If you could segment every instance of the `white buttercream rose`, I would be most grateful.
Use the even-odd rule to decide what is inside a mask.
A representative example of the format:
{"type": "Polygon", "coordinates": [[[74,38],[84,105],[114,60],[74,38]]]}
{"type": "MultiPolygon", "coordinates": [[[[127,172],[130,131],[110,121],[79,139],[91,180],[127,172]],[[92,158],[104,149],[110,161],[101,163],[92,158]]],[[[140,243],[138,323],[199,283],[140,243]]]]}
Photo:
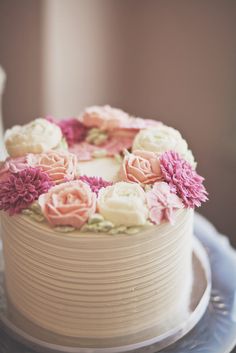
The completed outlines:
{"type": "Polygon", "coordinates": [[[28,153],[40,153],[45,152],[56,147],[60,142],[62,138],[62,133],[60,128],[56,125],[42,118],[39,118],[25,125],[21,126],[17,125],[10,129],[6,131],[5,136],[5,144],[8,152],[11,157],[17,157],[22,156],[28,153]]]}
{"type": "Polygon", "coordinates": [[[165,152],[171,150],[177,152],[194,167],[196,166],[192,152],[188,148],[187,142],[183,139],[179,131],[171,127],[169,127],[163,124],[156,127],[145,129],[139,132],[136,136],[134,140],[132,149],[133,151],[138,150],[143,150],[157,153],[160,155],[165,152]]]}
{"type": "Polygon", "coordinates": [[[101,189],[98,196],[98,207],[99,211],[103,217],[107,220],[111,221],[115,225],[124,225],[126,226],[143,225],[146,223],[148,216],[148,211],[146,203],[146,195],[143,189],[139,184],[135,184],[124,182],[119,182],[111,186],[101,189]]]}

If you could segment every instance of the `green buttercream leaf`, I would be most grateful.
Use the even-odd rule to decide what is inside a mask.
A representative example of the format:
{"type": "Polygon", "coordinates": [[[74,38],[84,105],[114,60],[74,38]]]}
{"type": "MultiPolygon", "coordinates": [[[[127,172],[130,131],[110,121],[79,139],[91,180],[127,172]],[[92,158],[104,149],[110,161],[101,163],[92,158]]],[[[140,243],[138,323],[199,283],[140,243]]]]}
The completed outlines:
{"type": "Polygon", "coordinates": [[[108,156],[107,155],[107,150],[105,149],[102,149],[94,151],[93,150],[92,157],[96,158],[100,158],[108,156]]]}
{"type": "Polygon", "coordinates": [[[37,214],[42,215],[42,210],[38,202],[36,201],[32,203],[29,208],[31,211],[37,214]]]}
{"type": "Polygon", "coordinates": [[[116,161],[120,164],[122,163],[123,159],[121,155],[119,154],[115,154],[114,157],[116,161]]]}
{"type": "Polygon", "coordinates": [[[45,220],[44,216],[39,214],[33,213],[29,215],[30,217],[31,218],[36,221],[39,222],[43,222],[45,220]]]}
{"type": "Polygon", "coordinates": [[[24,209],[20,212],[24,215],[25,215],[29,216],[33,214],[33,211],[29,209],[24,209]]]}
{"type": "Polygon", "coordinates": [[[54,229],[59,232],[64,233],[69,233],[75,231],[76,228],[75,228],[71,226],[56,226],[54,229]]]}
{"type": "Polygon", "coordinates": [[[107,141],[108,137],[107,133],[97,128],[94,128],[90,129],[87,135],[86,140],[89,143],[98,146],[102,145],[103,143],[107,141]]]}
{"type": "Polygon", "coordinates": [[[140,228],[138,227],[130,227],[126,229],[125,233],[129,235],[137,234],[140,230],[140,228]]]}
{"type": "Polygon", "coordinates": [[[97,223],[104,221],[104,217],[100,214],[98,213],[96,213],[90,217],[88,223],[88,224],[92,224],[97,223]]]}

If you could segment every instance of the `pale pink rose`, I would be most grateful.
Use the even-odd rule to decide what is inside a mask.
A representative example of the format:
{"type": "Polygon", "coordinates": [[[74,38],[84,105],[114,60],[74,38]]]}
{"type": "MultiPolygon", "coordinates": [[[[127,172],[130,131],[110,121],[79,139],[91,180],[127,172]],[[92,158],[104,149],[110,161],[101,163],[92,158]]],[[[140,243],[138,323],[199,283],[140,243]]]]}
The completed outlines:
{"type": "Polygon", "coordinates": [[[5,161],[0,163],[0,182],[6,181],[12,173],[13,174],[14,174],[29,167],[29,165],[27,161],[27,156],[23,156],[25,157],[9,158],[8,157],[5,161]]]}
{"type": "Polygon", "coordinates": [[[184,206],[180,198],[176,194],[172,193],[169,185],[165,182],[157,182],[150,191],[148,191],[146,195],[147,199],[147,203],[149,210],[149,217],[151,221],[155,224],[159,224],[163,221],[166,220],[173,224],[174,222],[174,210],[182,209],[184,206]]]}
{"type": "Polygon", "coordinates": [[[96,127],[101,129],[102,130],[113,130],[120,127],[125,121],[129,119],[129,115],[123,111],[119,109],[113,108],[108,105],[104,105],[106,106],[93,106],[86,109],[83,114],[81,118],[82,123],[86,126],[89,127],[96,127]]]}
{"type": "Polygon", "coordinates": [[[50,224],[54,226],[71,226],[79,229],[86,223],[90,216],[94,214],[96,209],[96,194],[92,192],[90,188],[87,184],[83,182],[78,180],[73,181],[69,182],[58,185],[50,189],[48,193],[44,194],[39,197],[39,203],[42,209],[43,214],[50,224]]]}
{"type": "Polygon", "coordinates": [[[144,119],[130,116],[129,114],[119,109],[110,107],[108,104],[104,106],[93,106],[86,109],[80,118],[81,122],[86,126],[90,128],[94,127],[99,128],[102,130],[113,131],[117,131],[117,129],[121,130],[130,130],[130,132],[135,133],[142,129],[160,124],[160,122],[154,120],[148,119],[144,119]]]}
{"type": "Polygon", "coordinates": [[[145,119],[137,117],[129,117],[128,119],[121,121],[120,128],[121,129],[131,130],[136,131],[136,133],[140,130],[145,129],[149,127],[155,127],[161,124],[163,124],[159,121],[150,119],[145,119]]]}
{"type": "Polygon", "coordinates": [[[126,153],[120,171],[120,176],[121,180],[129,182],[135,182],[145,184],[152,184],[158,181],[162,180],[162,175],[160,167],[160,163],[158,157],[155,153],[147,151],[138,151],[138,150],[131,153],[126,153]]]}
{"type": "Polygon", "coordinates": [[[48,151],[50,152],[39,154],[32,154],[28,155],[27,160],[31,166],[40,168],[43,171],[47,173],[52,181],[56,184],[58,184],[75,179],[77,167],[77,158],[75,154],[64,152],[48,151]]]}

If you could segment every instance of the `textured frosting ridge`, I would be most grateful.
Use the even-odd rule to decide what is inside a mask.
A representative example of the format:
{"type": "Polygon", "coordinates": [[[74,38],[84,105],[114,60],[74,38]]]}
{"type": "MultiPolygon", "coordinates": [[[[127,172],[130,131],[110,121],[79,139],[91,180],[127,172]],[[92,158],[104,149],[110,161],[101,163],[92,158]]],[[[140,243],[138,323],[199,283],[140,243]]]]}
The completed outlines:
{"type": "Polygon", "coordinates": [[[6,287],[11,300],[21,313],[42,327],[62,335],[78,337],[87,337],[102,338],[117,337],[137,333],[156,325],[157,335],[181,322],[188,315],[188,305],[191,288],[192,274],[191,260],[192,256],[193,209],[181,209],[176,212],[176,221],[174,225],[165,222],[160,225],[131,236],[122,234],[110,237],[106,234],[82,233],[77,231],[67,234],[58,234],[54,229],[43,223],[36,223],[25,216],[19,215],[11,218],[6,214],[2,215],[6,277],[6,287]]]}

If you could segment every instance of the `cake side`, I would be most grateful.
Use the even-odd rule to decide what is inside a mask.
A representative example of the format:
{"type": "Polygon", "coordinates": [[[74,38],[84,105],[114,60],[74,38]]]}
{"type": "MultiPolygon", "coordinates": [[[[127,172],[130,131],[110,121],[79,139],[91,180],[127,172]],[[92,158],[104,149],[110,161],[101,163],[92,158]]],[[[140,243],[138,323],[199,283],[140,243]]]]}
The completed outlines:
{"type": "Polygon", "coordinates": [[[6,287],[11,300],[18,310],[29,319],[46,329],[65,336],[96,338],[116,337],[128,335],[156,326],[156,333],[160,334],[182,322],[187,316],[191,286],[192,266],[191,268],[192,250],[193,210],[177,210],[175,226],[165,223],[132,236],[126,235],[109,236],[105,234],[83,233],[58,236],[54,230],[46,225],[36,223],[25,216],[17,216],[11,219],[7,214],[2,216],[6,279],[6,287]]]}

